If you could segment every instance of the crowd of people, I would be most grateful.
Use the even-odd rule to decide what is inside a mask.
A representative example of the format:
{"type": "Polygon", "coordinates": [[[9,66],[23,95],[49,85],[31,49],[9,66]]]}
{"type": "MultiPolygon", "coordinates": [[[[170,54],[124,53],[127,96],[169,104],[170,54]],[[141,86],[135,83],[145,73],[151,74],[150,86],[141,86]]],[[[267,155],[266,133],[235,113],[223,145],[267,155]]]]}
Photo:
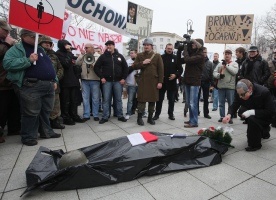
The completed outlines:
{"type": "MultiPolygon", "coordinates": [[[[137,124],[143,126],[146,104],[148,103],[147,123],[154,125],[160,116],[165,95],[168,100],[168,109],[167,113],[170,120],[175,120],[174,111],[175,102],[178,98],[179,83],[181,83],[181,89],[185,106],[183,112],[185,118],[189,112],[188,120],[184,122],[184,128],[193,128],[199,126],[198,117],[200,113],[199,104],[201,93],[203,97],[203,117],[211,120],[209,113],[209,95],[212,94],[213,104],[212,112],[219,109],[220,117],[217,122],[233,124],[233,118],[240,117],[248,127],[247,131],[248,143],[247,151],[254,151],[261,148],[261,138],[269,139],[270,124],[276,127],[276,120],[274,123],[274,101],[276,82],[276,51],[274,51],[274,59],[268,63],[260,54],[256,46],[251,46],[248,50],[248,55],[245,48],[240,47],[235,50],[237,61],[232,60],[232,51],[228,49],[224,51],[222,63],[219,59],[219,54],[215,52],[213,61],[210,61],[202,39],[192,39],[188,44],[182,45],[178,48],[177,55],[173,53],[174,47],[172,43],[167,44],[163,55],[154,52],[152,39],[146,38],[143,42],[143,52],[138,53],[137,50],[130,50],[130,56],[128,60],[116,50],[114,41],[109,40],[105,43],[106,47],[104,52],[95,48],[92,43],[86,43],[79,56],[75,56],[72,52],[72,46],[68,40],[58,40],[58,51],[53,51],[53,42],[50,37],[43,35],[39,36],[37,52],[34,54],[35,33],[22,28],[19,34],[21,42],[17,42],[9,36],[10,27],[5,20],[0,19],[0,54],[1,58],[0,73],[0,128],[1,134],[7,124],[8,135],[20,135],[23,145],[33,146],[37,144],[37,138],[58,138],[62,134],[55,133],[53,129],[60,129],[90,120],[91,115],[100,124],[107,123],[111,115],[111,111],[113,107],[113,116],[117,117],[119,121],[126,122],[137,112],[137,124]],[[122,101],[123,87],[126,87],[127,95],[127,102],[126,113],[123,113],[123,106],[122,101]],[[83,116],[78,115],[78,108],[82,98],[83,108],[83,116]],[[226,115],[225,106],[226,101],[228,105],[228,110],[226,115]]],[[[4,138],[0,134],[0,142],[4,142],[4,138]]]]}

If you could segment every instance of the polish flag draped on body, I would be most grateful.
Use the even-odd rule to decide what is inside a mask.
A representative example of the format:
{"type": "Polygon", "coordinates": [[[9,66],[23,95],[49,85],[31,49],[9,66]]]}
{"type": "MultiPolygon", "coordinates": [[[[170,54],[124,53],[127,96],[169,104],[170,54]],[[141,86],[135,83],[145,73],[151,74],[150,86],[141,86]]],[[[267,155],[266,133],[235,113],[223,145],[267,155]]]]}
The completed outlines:
{"type": "Polygon", "coordinates": [[[158,139],[158,137],[154,135],[149,132],[139,132],[141,133],[136,133],[128,135],[127,136],[127,137],[132,145],[133,146],[134,146],[147,143],[155,141],[159,140],[158,139]]]}
{"type": "Polygon", "coordinates": [[[54,38],[60,39],[62,30],[64,15],[66,0],[10,0],[9,23],[32,31],[50,36],[54,38]]]}

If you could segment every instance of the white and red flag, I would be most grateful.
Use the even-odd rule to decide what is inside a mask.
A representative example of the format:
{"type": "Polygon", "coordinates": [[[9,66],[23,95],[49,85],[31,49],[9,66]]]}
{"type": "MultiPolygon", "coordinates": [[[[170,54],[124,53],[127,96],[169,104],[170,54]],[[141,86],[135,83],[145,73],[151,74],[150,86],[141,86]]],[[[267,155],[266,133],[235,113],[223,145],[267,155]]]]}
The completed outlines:
{"type": "Polygon", "coordinates": [[[62,32],[63,23],[66,0],[10,0],[9,23],[32,31],[38,33],[47,35],[54,38],[60,39],[62,32]]]}
{"type": "Polygon", "coordinates": [[[159,140],[158,139],[158,137],[154,135],[149,132],[139,132],[141,133],[136,133],[129,135],[127,135],[127,137],[132,145],[133,146],[134,146],[147,143],[155,141],[159,140]]]}

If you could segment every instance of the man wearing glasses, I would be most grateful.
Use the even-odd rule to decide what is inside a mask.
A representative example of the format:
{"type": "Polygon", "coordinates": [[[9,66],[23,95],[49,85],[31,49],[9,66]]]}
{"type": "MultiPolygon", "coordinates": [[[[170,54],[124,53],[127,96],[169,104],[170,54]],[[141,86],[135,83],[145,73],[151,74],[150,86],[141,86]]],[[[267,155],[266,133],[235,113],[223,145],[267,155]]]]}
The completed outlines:
{"type": "Polygon", "coordinates": [[[261,143],[261,139],[268,139],[270,136],[270,125],[273,114],[275,111],[273,103],[272,95],[266,87],[253,83],[246,79],[243,79],[237,82],[236,88],[237,94],[233,103],[229,108],[228,113],[223,119],[223,123],[227,123],[231,120],[231,115],[237,112],[239,108],[238,115],[247,121],[248,126],[247,131],[248,147],[245,148],[246,151],[254,151],[258,150],[262,147],[261,143]]]}
{"type": "Polygon", "coordinates": [[[38,46],[37,53],[34,53],[35,37],[35,33],[25,29],[22,29],[19,34],[21,38],[21,42],[16,44],[8,50],[4,58],[3,63],[4,69],[8,71],[7,78],[20,89],[21,121],[21,139],[22,143],[28,146],[33,146],[37,144],[37,139],[39,123],[40,116],[46,127],[49,127],[48,134],[49,138],[57,138],[62,135],[54,132],[50,125],[49,117],[54,105],[54,92],[57,87],[57,77],[54,68],[50,59],[46,54],[42,47],[38,46]]]}

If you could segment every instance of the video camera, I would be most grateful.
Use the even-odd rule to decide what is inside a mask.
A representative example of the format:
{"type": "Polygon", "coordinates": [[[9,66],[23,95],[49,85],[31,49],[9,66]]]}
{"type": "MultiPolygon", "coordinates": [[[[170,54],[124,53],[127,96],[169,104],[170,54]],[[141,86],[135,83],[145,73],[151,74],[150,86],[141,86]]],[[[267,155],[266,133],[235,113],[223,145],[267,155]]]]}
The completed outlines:
{"type": "Polygon", "coordinates": [[[174,46],[175,49],[179,49],[181,46],[183,49],[184,44],[189,44],[191,41],[191,36],[187,34],[185,34],[184,33],[183,38],[185,38],[185,41],[176,41],[175,45],[174,46]]]}

